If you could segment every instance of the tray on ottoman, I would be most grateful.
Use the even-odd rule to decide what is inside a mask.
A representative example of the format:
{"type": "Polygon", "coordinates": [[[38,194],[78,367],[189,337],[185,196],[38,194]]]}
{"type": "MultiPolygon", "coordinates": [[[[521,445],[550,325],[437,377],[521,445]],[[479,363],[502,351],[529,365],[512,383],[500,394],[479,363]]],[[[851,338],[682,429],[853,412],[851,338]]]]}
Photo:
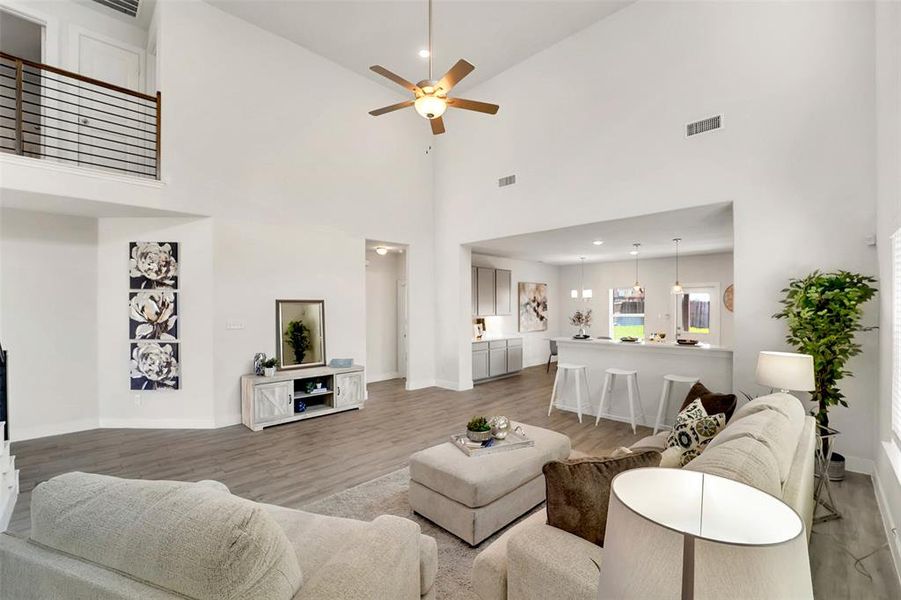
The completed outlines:
{"type": "Polygon", "coordinates": [[[503,439],[493,439],[493,445],[486,447],[480,442],[474,442],[468,439],[466,433],[456,434],[451,436],[451,442],[460,450],[468,456],[480,456],[519,449],[534,446],[534,441],[523,433],[520,427],[519,431],[509,431],[507,437],[503,439]]]}

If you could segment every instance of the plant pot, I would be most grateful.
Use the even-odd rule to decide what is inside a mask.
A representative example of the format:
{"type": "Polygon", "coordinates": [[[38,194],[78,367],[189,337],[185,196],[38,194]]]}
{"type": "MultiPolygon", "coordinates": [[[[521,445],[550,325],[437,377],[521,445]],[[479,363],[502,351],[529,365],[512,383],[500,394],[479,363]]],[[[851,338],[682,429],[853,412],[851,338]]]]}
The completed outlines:
{"type": "Polygon", "coordinates": [[[492,434],[491,430],[483,431],[475,431],[467,430],[467,436],[471,441],[476,442],[484,442],[491,438],[492,434]]]}
{"type": "Polygon", "coordinates": [[[276,369],[275,367],[265,367],[263,370],[263,375],[266,377],[272,377],[275,375],[276,369]]]}
{"type": "Polygon", "coordinates": [[[830,481],[842,481],[845,477],[845,457],[837,452],[833,452],[830,463],[827,469],[827,474],[830,481]]]}

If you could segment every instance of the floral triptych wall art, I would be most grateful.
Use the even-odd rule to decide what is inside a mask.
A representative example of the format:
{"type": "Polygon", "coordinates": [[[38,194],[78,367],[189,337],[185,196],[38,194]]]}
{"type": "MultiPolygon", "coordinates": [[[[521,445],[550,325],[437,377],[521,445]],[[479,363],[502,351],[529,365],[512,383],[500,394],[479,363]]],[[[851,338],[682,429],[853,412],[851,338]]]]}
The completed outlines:
{"type": "Polygon", "coordinates": [[[129,324],[130,354],[130,389],[135,390],[176,390],[180,388],[178,291],[179,271],[178,243],[169,242],[131,242],[129,249],[129,324]]]}

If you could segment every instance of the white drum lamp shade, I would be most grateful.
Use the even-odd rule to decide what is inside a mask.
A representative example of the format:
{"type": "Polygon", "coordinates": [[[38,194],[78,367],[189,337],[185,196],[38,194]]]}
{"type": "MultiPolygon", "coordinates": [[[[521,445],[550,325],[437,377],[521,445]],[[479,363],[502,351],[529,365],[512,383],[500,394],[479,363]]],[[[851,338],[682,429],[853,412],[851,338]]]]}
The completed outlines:
{"type": "Polygon", "coordinates": [[[721,477],[683,469],[643,468],[620,473],[612,482],[603,559],[600,566],[598,600],[665,600],[688,599],[719,600],[732,598],[770,600],[813,600],[813,595],[805,531],[800,516],[780,499],[744,484],[721,477]]]}
{"type": "Polygon", "coordinates": [[[814,376],[814,364],[812,355],[785,352],[761,351],[758,357],[756,375],[757,382],[761,385],[785,391],[814,391],[816,388],[814,376]]]}

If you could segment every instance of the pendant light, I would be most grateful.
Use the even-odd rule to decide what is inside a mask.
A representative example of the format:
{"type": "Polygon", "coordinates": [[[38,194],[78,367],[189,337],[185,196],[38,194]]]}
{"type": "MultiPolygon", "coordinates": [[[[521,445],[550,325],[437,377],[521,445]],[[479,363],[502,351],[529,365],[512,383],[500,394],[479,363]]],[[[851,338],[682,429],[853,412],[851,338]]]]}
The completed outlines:
{"type": "Polygon", "coordinates": [[[580,298],[580,292],[582,301],[587,301],[591,299],[593,295],[592,289],[588,289],[584,287],[584,265],[585,257],[578,257],[581,262],[580,275],[580,283],[579,290],[575,289],[571,289],[571,298],[576,299],[580,298]]]}
{"type": "Polygon", "coordinates": [[[640,293],[643,291],[639,281],[638,258],[640,243],[633,243],[634,250],[630,253],[635,256],[635,282],[633,288],[632,288],[635,293],[640,293]]]}
{"type": "Polygon", "coordinates": [[[675,284],[671,287],[672,294],[677,295],[684,293],[683,287],[680,283],[679,278],[679,245],[682,239],[677,237],[673,239],[676,247],[676,273],[675,284]]]}

